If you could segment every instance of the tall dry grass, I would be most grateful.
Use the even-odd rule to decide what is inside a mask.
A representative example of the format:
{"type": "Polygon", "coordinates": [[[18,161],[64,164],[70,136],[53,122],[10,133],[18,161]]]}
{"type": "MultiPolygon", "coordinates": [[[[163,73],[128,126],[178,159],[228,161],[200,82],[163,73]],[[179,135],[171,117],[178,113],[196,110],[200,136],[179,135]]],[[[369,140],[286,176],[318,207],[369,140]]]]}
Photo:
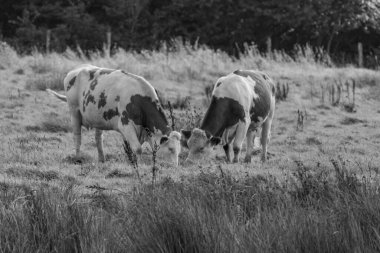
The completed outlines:
{"type": "Polygon", "coordinates": [[[111,57],[106,57],[104,52],[100,51],[84,53],[80,49],[77,53],[68,48],[64,54],[53,53],[45,54],[35,51],[28,55],[18,55],[10,46],[3,46],[0,50],[0,57],[2,65],[16,69],[25,68],[30,70],[30,78],[26,85],[28,89],[42,90],[46,88],[62,89],[62,79],[68,71],[81,64],[88,63],[103,67],[123,69],[143,76],[152,82],[165,80],[168,89],[178,86],[190,86],[199,83],[202,89],[221,76],[231,72],[237,68],[246,69],[256,69],[265,71],[276,80],[291,80],[296,83],[308,83],[315,84],[352,79],[356,81],[359,86],[372,85],[380,82],[380,76],[378,72],[366,69],[358,69],[353,66],[335,67],[326,53],[321,49],[314,49],[309,46],[295,46],[292,56],[282,51],[275,51],[270,54],[260,53],[254,45],[246,44],[238,58],[229,55],[219,50],[215,50],[203,45],[193,45],[176,40],[172,43],[172,47],[168,48],[166,44],[162,44],[161,49],[154,51],[144,51],[138,52],[115,49],[111,57]]]}
{"type": "Polygon", "coordinates": [[[318,166],[306,167],[299,161],[296,166],[295,173],[282,182],[271,176],[251,176],[238,180],[221,170],[220,174],[203,174],[178,183],[169,178],[153,186],[150,184],[130,193],[112,193],[101,187],[92,187],[94,193],[85,195],[77,193],[74,183],[62,188],[40,188],[34,191],[26,185],[0,184],[0,243],[2,252],[209,252],[378,252],[380,248],[380,198],[377,184],[379,180],[377,175],[360,180],[346,169],[343,160],[336,159],[331,161],[333,169],[322,169],[318,166]]]}

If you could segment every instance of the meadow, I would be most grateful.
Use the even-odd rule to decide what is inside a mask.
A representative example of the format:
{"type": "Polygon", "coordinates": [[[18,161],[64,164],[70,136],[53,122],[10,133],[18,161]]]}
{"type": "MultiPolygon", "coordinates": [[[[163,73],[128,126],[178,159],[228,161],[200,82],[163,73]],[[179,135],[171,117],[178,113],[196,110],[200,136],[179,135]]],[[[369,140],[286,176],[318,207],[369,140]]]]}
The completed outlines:
{"type": "MultiPolygon", "coordinates": [[[[295,48],[292,56],[278,50],[269,55],[260,53],[254,45],[246,45],[238,58],[202,45],[177,44],[171,49],[163,44],[160,50],[135,52],[118,49],[109,57],[104,51],[84,53],[78,48],[75,52],[68,49],[63,54],[34,52],[21,56],[3,42],[0,46],[0,198],[0,252],[380,252],[380,155],[380,74],[377,70],[362,69],[351,66],[335,66],[322,51],[316,52],[307,46],[295,48]],[[199,164],[175,167],[159,162],[153,170],[151,153],[147,150],[138,165],[139,180],[123,149],[121,137],[115,132],[106,132],[104,138],[106,162],[98,163],[93,129],[84,129],[82,133],[82,163],[76,162],[67,105],[48,95],[45,89],[50,88],[64,94],[62,81],[66,73],[76,66],[85,63],[90,63],[97,66],[122,69],[145,77],[159,91],[165,106],[169,101],[174,108],[173,121],[175,130],[188,129],[197,126],[210,101],[208,96],[210,88],[218,78],[237,69],[258,69],[266,72],[277,82],[280,89],[290,86],[286,97],[279,94],[269,147],[269,161],[261,163],[258,155],[254,156],[251,163],[226,164],[222,147],[216,147],[210,159],[199,164]]],[[[180,161],[184,161],[188,150],[183,148],[180,161]]]]}

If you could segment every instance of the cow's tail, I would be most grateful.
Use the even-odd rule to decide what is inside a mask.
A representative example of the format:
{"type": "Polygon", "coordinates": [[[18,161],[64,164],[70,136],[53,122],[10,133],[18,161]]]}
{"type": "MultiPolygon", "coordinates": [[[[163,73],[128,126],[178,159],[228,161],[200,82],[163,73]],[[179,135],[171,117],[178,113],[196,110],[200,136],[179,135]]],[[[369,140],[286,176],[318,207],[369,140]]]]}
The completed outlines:
{"type": "Polygon", "coordinates": [[[59,99],[65,102],[67,102],[67,97],[56,92],[50,89],[46,89],[46,91],[52,95],[53,95],[59,99]]]}

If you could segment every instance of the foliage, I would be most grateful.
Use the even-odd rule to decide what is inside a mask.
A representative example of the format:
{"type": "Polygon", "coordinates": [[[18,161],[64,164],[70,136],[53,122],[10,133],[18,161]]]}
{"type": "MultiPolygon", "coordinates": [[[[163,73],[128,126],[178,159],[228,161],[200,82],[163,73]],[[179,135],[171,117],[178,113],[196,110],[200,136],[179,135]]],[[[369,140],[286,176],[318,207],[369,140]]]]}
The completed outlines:
{"type": "Polygon", "coordinates": [[[266,47],[267,38],[272,38],[272,48],[292,51],[295,46],[310,43],[312,47],[323,48],[337,59],[346,60],[354,57],[357,48],[356,43],[360,41],[364,42],[365,55],[374,54],[379,46],[380,36],[380,7],[377,0],[320,0],[300,1],[296,0],[284,1],[280,0],[258,1],[243,0],[235,1],[215,0],[211,1],[193,0],[167,0],[158,2],[150,0],[112,0],[68,1],[60,0],[48,1],[44,0],[20,1],[16,4],[9,0],[5,0],[0,9],[5,15],[0,18],[0,29],[5,39],[21,50],[26,51],[34,47],[44,48],[47,28],[52,31],[51,48],[63,52],[67,46],[75,48],[79,45],[87,50],[100,50],[106,41],[106,30],[112,30],[113,48],[120,47],[127,49],[153,49],[159,47],[162,40],[171,43],[172,38],[181,37],[194,43],[200,43],[238,55],[242,50],[245,42],[255,42],[262,51],[266,47]]]}

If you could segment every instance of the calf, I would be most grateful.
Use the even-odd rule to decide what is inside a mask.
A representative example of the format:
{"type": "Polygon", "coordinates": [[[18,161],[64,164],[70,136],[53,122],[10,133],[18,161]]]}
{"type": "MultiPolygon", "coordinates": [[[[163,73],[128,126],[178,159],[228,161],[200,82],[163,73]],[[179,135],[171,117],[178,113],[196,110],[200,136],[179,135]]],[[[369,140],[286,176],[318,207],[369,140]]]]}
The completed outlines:
{"type": "Polygon", "coordinates": [[[174,131],[170,133],[170,129],[166,118],[159,102],[158,96],[151,84],[142,77],[120,70],[101,68],[90,65],[82,65],[68,73],[64,80],[64,88],[68,96],[61,95],[51,90],[47,90],[60,99],[68,103],[74,135],[74,139],[77,157],[79,155],[81,143],[81,126],[96,128],[95,137],[98,153],[99,161],[104,161],[102,134],[102,130],[115,130],[120,132],[125,142],[129,144],[133,152],[141,153],[141,144],[146,140],[153,149],[154,141],[159,139],[160,147],[157,155],[177,165],[178,165],[178,157],[180,150],[180,133],[174,131]]]}
{"type": "Polygon", "coordinates": [[[267,157],[267,145],[269,141],[271,125],[273,119],[275,107],[275,87],[273,81],[265,74],[259,71],[247,70],[236,70],[236,71],[217,80],[212,93],[211,103],[202,121],[200,129],[196,128],[191,131],[181,130],[183,138],[189,149],[189,154],[186,160],[189,161],[202,159],[209,154],[213,146],[223,141],[223,147],[229,162],[232,160],[232,150],[234,154],[233,162],[238,162],[244,138],[247,137],[247,152],[245,158],[245,162],[250,162],[253,149],[253,142],[257,128],[262,127],[261,136],[262,153],[261,160],[265,161],[267,157]]]}

